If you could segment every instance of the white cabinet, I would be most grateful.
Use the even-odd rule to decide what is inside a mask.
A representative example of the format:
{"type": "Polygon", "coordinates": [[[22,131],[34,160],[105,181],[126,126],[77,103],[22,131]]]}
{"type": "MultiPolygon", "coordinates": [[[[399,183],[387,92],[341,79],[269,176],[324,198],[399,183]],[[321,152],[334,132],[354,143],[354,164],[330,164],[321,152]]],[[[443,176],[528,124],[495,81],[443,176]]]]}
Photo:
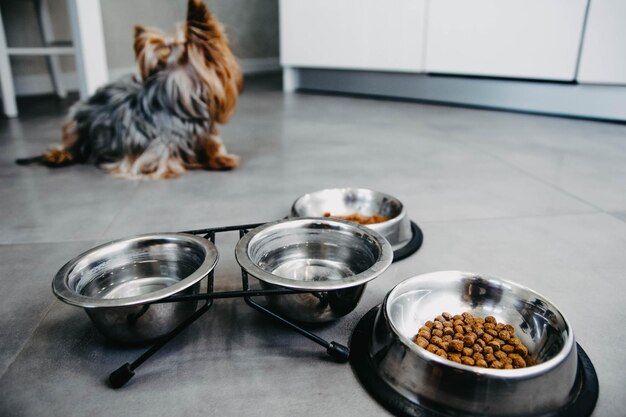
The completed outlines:
{"type": "Polygon", "coordinates": [[[577,80],[582,83],[626,84],[626,0],[591,0],[588,16],[577,80]]]}
{"type": "Polygon", "coordinates": [[[315,67],[399,71],[423,71],[425,0],[280,0],[280,43],[281,65],[288,67],[315,67]]]}
{"type": "Polygon", "coordinates": [[[569,81],[574,80],[584,22],[587,0],[430,0],[428,10],[427,21],[426,72],[437,73],[569,81]]]}

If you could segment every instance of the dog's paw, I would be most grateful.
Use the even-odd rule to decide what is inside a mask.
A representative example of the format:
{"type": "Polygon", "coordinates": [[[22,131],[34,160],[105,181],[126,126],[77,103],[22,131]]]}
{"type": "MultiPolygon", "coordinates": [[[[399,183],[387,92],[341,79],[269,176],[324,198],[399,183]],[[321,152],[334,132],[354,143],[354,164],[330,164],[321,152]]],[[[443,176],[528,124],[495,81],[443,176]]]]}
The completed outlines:
{"type": "Polygon", "coordinates": [[[73,157],[71,153],[64,149],[57,148],[50,149],[42,155],[42,163],[48,166],[53,167],[58,167],[68,165],[73,163],[73,157]]]}
{"type": "Polygon", "coordinates": [[[215,170],[230,170],[234,169],[238,167],[240,163],[240,157],[236,155],[230,154],[220,154],[212,157],[209,162],[209,168],[215,170]]]}

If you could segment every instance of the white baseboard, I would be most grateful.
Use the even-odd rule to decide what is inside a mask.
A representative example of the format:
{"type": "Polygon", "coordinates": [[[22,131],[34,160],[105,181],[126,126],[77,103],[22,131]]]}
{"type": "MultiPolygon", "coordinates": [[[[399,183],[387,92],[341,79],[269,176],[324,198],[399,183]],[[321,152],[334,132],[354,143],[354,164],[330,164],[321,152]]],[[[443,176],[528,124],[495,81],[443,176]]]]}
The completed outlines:
{"type": "MultiPolygon", "coordinates": [[[[53,88],[49,74],[25,75],[14,74],[14,83],[16,95],[21,96],[45,94],[53,92],[53,88]]],[[[240,59],[239,62],[245,75],[280,71],[279,57],[270,57],[268,58],[254,58],[240,59]]],[[[137,70],[135,66],[124,68],[114,68],[109,70],[109,79],[114,80],[128,74],[137,73],[137,70]]],[[[67,89],[70,91],[78,91],[78,78],[75,72],[63,73],[63,78],[67,89]]]]}
{"type": "Polygon", "coordinates": [[[295,72],[294,78],[298,85],[288,87],[321,91],[389,97],[443,103],[447,103],[486,108],[503,109],[527,112],[609,120],[626,122],[626,86],[618,86],[542,82],[444,76],[432,76],[424,74],[396,73],[366,71],[288,68],[287,71],[295,72]]]}

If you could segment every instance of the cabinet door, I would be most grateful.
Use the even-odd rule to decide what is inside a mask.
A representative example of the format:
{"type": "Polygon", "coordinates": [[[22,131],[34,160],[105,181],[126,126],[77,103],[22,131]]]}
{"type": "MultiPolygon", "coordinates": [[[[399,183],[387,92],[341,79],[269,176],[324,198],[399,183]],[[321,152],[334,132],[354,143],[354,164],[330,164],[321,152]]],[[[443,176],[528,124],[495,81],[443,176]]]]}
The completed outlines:
{"type": "Polygon", "coordinates": [[[626,84],[626,0],[591,0],[583,42],[583,46],[577,81],[585,83],[626,84]]]}
{"type": "Polygon", "coordinates": [[[428,25],[427,36],[426,68],[427,72],[503,77],[570,81],[574,79],[584,23],[587,0],[433,0],[429,2],[427,21],[428,25]]]}
{"type": "Polygon", "coordinates": [[[280,36],[281,62],[283,66],[382,70],[399,71],[423,71],[424,9],[425,0],[280,0],[280,36]]]}

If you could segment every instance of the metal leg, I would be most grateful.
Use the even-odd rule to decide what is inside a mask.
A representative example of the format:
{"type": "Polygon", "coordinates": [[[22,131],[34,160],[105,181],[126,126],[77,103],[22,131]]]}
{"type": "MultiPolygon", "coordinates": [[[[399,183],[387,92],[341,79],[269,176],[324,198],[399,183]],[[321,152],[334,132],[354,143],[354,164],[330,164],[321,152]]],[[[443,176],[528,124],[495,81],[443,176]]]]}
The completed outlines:
{"type": "MultiPolygon", "coordinates": [[[[35,0],[35,4],[40,30],[42,41],[46,47],[55,41],[49,10],[48,0],[35,0]]],[[[47,55],[46,57],[49,71],[51,76],[52,83],[57,95],[61,98],[65,98],[67,95],[67,91],[63,79],[63,75],[60,63],[60,58],[56,55],[47,55]]]]}
{"type": "MultiPolygon", "coordinates": [[[[171,332],[165,336],[151,347],[132,363],[126,363],[114,371],[109,376],[109,383],[112,388],[120,388],[126,384],[135,374],[135,370],[156,353],[170,341],[193,323],[210,309],[213,303],[213,299],[207,299],[204,304],[193,314],[179,325],[171,332]]],[[[213,293],[214,284],[214,269],[207,277],[206,290],[207,294],[213,293]]],[[[209,239],[215,244],[215,232],[210,232],[205,238],[209,239]]]]}
{"type": "Polygon", "coordinates": [[[141,356],[131,363],[127,363],[111,373],[109,377],[109,383],[112,388],[120,388],[126,384],[135,374],[135,370],[156,353],[170,341],[209,310],[212,305],[212,300],[206,303],[191,316],[183,322],[170,333],[160,340],[146,351],[141,356]]]}
{"type": "Polygon", "coordinates": [[[0,14],[0,84],[2,91],[2,95],[4,114],[8,117],[17,117],[18,113],[17,108],[12,74],[8,52],[1,11],[0,14]]]}
{"type": "MultiPolygon", "coordinates": [[[[250,296],[245,296],[244,299],[247,304],[253,308],[269,316],[287,326],[316,343],[326,348],[326,353],[339,362],[347,362],[350,354],[349,348],[333,341],[329,342],[315,334],[306,330],[255,302],[250,296]]],[[[245,291],[249,291],[249,284],[248,275],[246,271],[242,269],[242,286],[245,291]]],[[[248,232],[245,228],[240,231],[240,238],[248,232]]]]}
{"type": "Polygon", "coordinates": [[[348,362],[350,352],[349,348],[334,341],[329,342],[315,334],[306,330],[286,319],[269,310],[253,301],[251,298],[246,296],[244,299],[247,304],[253,308],[271,317],[294,330],[304,336],[316,343],[326,348],[326,352],[337,361],[343,363],[348,362]]]}

